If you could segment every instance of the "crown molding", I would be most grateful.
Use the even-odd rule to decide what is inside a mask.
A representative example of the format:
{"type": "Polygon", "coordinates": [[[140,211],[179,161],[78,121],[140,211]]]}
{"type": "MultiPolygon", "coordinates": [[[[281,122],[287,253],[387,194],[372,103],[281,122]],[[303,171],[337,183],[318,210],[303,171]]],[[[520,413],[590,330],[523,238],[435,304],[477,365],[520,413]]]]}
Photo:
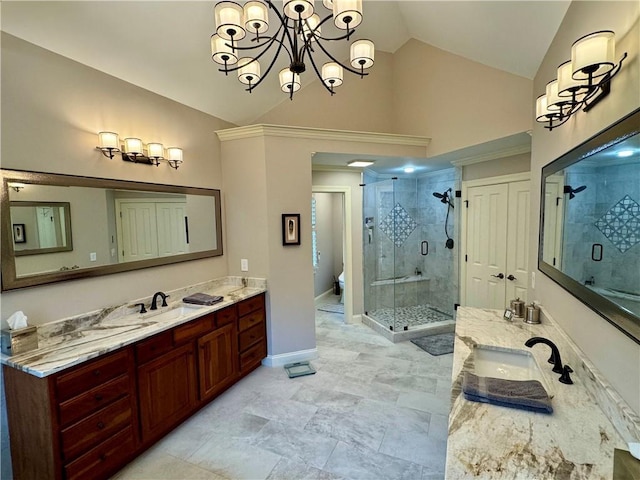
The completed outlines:
{"type": "Polygon", "coordinates": [[[410,146],[427,147],[432,139],[426,137],[385,133],[352,131],[292,126],[259,124],[215,131],[221,141],[226,141],[264,136],[272,136],[337,141],[358,142],[410,146]]]}
{"type": "Polygon", "coordinates": [[[473,155],[455,160],[451,160],[451,164],[457,167],[467,166],[470,165],[498,159],[517,155],[530,152],[531,150],[531,145],[519,145],[479,155],[473,155]]]}

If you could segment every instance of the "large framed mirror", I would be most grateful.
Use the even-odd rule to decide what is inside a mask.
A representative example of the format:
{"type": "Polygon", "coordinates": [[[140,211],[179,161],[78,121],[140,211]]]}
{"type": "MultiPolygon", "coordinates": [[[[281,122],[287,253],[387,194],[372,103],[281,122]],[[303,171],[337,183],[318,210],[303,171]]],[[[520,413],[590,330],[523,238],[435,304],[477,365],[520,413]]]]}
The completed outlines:
{"type": "Polygon", "coordinates": [[[2,286],[3,291],[80,278],[97,276],[222,255],[221,200],[219,190],[33,172],[1,170],[2,188],[0,201],[1,223],[0,227],[2,286]]]}
{"type": "Polygon", "coordinates": [[[541,214],[538,264],[540,270],[635,341],[640,344],[640,108],[546,166],[542,170],[541,214]]]}

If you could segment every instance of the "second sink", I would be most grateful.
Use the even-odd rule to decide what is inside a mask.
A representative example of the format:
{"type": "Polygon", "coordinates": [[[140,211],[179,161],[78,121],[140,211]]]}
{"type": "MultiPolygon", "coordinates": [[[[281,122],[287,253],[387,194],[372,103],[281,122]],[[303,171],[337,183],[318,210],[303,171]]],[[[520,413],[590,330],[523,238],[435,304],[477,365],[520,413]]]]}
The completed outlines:
{"type": "Polygon", "coordinates": [[[139,315],[141,319],[151,319],[154,321],[158,322],[174,320],[181,317],[193,314],[203,307],[200,306],[183,304],[172,308],[165,308],[139,315]]]}

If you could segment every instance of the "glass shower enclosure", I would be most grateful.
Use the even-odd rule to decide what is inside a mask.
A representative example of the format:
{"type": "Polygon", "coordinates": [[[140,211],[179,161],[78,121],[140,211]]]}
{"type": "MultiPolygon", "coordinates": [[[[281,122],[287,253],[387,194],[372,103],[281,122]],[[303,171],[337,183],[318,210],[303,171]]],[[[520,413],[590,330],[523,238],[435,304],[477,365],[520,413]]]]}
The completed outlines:
{"type": "Polygon", "coordinates": [[[454,304],[458,302],[458,260],[457,247],[454,237],[456,216],[453,191],[456,183],[456,170],[450,168],[425,177],[381,179],[372,174],[364,173],[363,200],[363,240],[364,296],[365,316],[394,332],[442,326],[453,321],[454,304]]]}

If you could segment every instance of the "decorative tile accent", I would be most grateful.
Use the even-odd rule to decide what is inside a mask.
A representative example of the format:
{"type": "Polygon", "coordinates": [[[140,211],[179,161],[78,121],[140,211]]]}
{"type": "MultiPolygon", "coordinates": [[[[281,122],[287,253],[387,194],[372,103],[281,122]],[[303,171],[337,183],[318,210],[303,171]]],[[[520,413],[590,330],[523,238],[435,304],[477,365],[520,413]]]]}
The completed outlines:
{"type": "Polygon", "coordinates": [[[622,199],[613,206],[599,219],[594,224],[617,249],[622,253],[640,242],[640,205],[627,194],[622,199]]]}
{"type": "Polygon", "coordinates": [[[390,238],[396,247],[400,247],[418,225],[404,208],[398,202],[385,218],[381,222],[380,226],[382,231],[390,238]]]}

